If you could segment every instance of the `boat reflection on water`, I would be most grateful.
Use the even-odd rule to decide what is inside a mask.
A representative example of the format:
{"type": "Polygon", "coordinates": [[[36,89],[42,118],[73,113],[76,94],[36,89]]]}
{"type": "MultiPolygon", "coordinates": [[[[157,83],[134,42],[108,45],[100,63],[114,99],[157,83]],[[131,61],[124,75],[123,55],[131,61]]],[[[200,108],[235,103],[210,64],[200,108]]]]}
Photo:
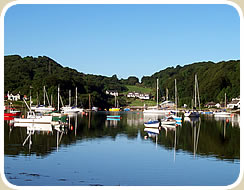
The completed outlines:
{"type": "Polygon", "coordinates": [[[157,145],[159,130],[159,128],[146,128],[148,127],[144,128],[144,131],[148,133],[146,134],[148,135],[144,136],[144,139],[153,138],[155,138],[156,142],[156,147],[157,149],[157,145]]]}
{"type": "MultiPolygon", "coordinates": [[[[42,185],[44,179],[47,185],[60,185],[61,179],[67,179],[61,185],[81,185],[81,180],[84,185],[94,184],[94,180],[96,178],[95,184],[110,185],[116,185],[118,180],[111,184],[111,180],[114,176],[113,172],[115,167],[117,171],[125,169],[123,172],[117,172],[116,175],[120,179],[128,177],[130,179],[123,182],[125,186],[133,177],[141,175],[136,185],[141,183],[142,170],[139,170],[140,173],[133,173],[143,166],[143,176],[147,176],[142,180],[147,181],[149,175],[152,180],[144,185],[152,185],[155,180],[155,173],[161,174],[157,180],[159,185],[168,185],[162,182],[162,179],[170,180],[174,177],[183,177],[185,181],[193,172],[197,163],[202,167],[195,176],[201,175],[204,169],[204,175],[197,179],[199,184],[204,184],[204,179],[213,180],[213,184],[216,185],[213,177],[231,177],[233,169],[235,167],[235,173],[239,173],[240,151],[240,131],[239,127],[232,127],[231,121],[222,120],[218,120],[214,117],[206,117],[202,115],[198,118],[186,118],[182,121],[182,125],[163,125],[158,128],[149,128],[145,127],[143,117],[148,117],[138,112],[121,112],[117,113],[101,112],[90,112],[85,115],[77,114],[69,118],[67,125],[53,124],[25,124],[17,123],[14,125],[9,125],[10,121],[5,121],[4,140],[5,145],[4,149],[5,157],[5,173],[9,181],[18,185],[32,185],[32,184],[42,185]],[[45,178],[32,178],[33,183],[30,183],[28,175],[22,175],[19,173],[33,173],[33,165],[40,160],[43,164],[35,165],[35,171],[40,174],[45,173],[50,176],[50,179],[45,178]],[[104,175],[102,171],[110,171],[108,178],[100,181],[104,175]],[[61,170],[60,166],[68,166],[72,169],[62,170],[66,172],[53,172],[61,170]],[[173,167],[175,174],[163,175],[162,171],[171,171],[173,167]],[[151,165],[152,157],[154,162],[160,163],[163,159],[167,164],[151,165]],[[135,160],[135,164],[128,168],[128,163],[131,163],[131,159],[135,160]],[[42,167],[45,163],[50,167],[46,171],[42,167]],[[187,165],[191,169],[182,170],[183,165],[187,165]],[[223,170],[216,175],[214,171],[220,168],[223,170]],[[15,180],[14,177],[21,179],[22,181],[15,180]],[[98,155],[102,159],[96,159],[98,155]],[[118,161],[123,165],[117,165],[118,161]],[[229,171],[230,175],[223,171],[229,171]],[[215,168],[214,162],[218,163],[215,168]],[[109,115],[117,117],[107,117],[109,115]],[[209,173],[206,177],[205,173],[209,173]]],[[[183,183],[183,185],[189,185],[189,183],[183,183]]]]}
{"type": "Polygon", "coordinates": [[[27,135],[23,143],[22,142],[22,146],[25,146],[26,143],[29,139],[29,144],[28,149],[29,147],[29,154],[30,152],[30,151],[32,143],[31,136],[35,134],[36,131],[38,134],[43,133],[41,134],[48,133],[48,134],[51,133],[53,131],[52,128],[51,124],[46,124],[30,123],[14,123],[14,127],[26,127],[27,132],[26,133],[27,135]]]}

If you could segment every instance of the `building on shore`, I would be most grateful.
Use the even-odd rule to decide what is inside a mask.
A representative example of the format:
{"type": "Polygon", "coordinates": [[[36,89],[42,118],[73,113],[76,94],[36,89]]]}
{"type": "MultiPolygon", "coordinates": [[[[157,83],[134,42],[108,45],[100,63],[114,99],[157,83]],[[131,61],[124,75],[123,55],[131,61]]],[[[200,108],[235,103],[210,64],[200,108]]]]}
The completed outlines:
{"type": "Polygon", "coordinates": [[[240,98],[233,98],[231,102],[227,104],[227,108],[232,109],[240,109],[240,98]]]}
{"type": "Polygon", "coordinates": [[[11,93],[10,95],[8,91],[7,95],[7,99],[10,101],[17,101],[21,99],[21,97],[20,93],[19,93],[15,95],[11,93]]]}
{"type": "Polygon", "coordinates": [[[114,96],[118,96],[119,95],[117,90],[106,90],[106,94],[114,96]]]}
{"type": "Polygon", "coordinates": [[[150,95],[151,94],[143,93],[133,92],[129,92],[127,95],[128,98],[138,98],[142,100],[149,100],[151,98],[150,95]]]}

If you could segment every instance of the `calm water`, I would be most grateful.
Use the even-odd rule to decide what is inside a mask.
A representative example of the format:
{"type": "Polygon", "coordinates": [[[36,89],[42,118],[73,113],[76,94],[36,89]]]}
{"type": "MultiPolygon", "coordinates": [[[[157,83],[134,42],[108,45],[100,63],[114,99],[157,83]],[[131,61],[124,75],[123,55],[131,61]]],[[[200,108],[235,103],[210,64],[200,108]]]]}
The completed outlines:
{"type": "Polygon", "coordinates": [[[140,112],[120,112],[121,117],[120,121],[110,121],[106,119],[106,112],[97,112],[87,116],[78,115],[71,118],[71,126],[66,128],[60,128],[52,126],[32,126],[35,130],[31,136],[24,142],[28,135],[29,131],[29,127],[15,127],[9,122],[5,122],[5,131],[4,135],[5,147],[4,169],[7,180],[14,185],[30,185],[39,186],[66,185],[89,186],[105,185],[140,186],[154,186],[175,185],[179,186],[190,185],[215,185],[222,186],[229,185],[235,182],[239,176],[240,166],[240,134],[239,117],[229,118],[229,122],[226,122],[226,118],[215,118],[211,116],[202,116],[197,120],[185,120],[182,125],[174,129],[162,128],[158,134],[149,134],[145,132],[143,122],[153,117],[161,117],[159,116],[145,116],[140,112]]]}

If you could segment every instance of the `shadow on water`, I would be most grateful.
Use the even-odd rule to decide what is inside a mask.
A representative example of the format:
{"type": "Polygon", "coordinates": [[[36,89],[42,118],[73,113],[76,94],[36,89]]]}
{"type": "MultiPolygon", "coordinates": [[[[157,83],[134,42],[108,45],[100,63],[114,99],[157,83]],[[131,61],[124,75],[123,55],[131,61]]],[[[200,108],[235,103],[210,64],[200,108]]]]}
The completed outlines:
{"type": "MultiPolygon", "coordinates": [[[[66,126],[54,126],[50,124],[14,127],[12,121],[5,121],[5,127],[4,136],[5,142],[4,147],[5,155],[13,156],[18,155],[26,155],[35,154],[38,156],[46,156],[53,151],[58,151],[59,147],[67,147],[78,142],[88,139],[101,138],[109,138],[114,139],[119,135],[126,135],[128,139],[135,139],[139,136],[142,140],[146,134],[143,124],[145,120],[141,112],[128,112],[112,113],[115,115],[119,115],[119,120],[108,120],[107,115],[111,114],[108,112],[92,112],[87,115],[77,114],[71,117],[70,118],[70,125],[66,126]]],[[[212,156],[221,159],[232,160],[240,158],[240,130],[237,124],[234,124],[226,118],[218,118],[202,116],[200,119],[185,119],[182,125],[170,130],[162,128],[157,138],[157,145],[167,149],[176,149],[176,151],[184,151],[194,155],[203,156],[212,156]]],[[[153,137],[152,141],[156,141],[153,137]]]]}

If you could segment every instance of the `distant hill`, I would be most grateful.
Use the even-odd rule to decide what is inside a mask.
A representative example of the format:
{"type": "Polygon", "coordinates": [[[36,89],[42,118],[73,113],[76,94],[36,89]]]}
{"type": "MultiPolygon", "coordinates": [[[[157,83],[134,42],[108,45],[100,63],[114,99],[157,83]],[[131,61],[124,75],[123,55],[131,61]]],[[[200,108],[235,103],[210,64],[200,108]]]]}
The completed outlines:
{"type": "MultiPolygon", "coordinates": [[[[85,74],[70,68],[62,66],[53,60],[45,56],[34,57],[28,56],[23,58],[17,55],[4,56],[4,91],[5,95],[9,91],[15,93],[21,92],[21,94],[29,95],[30,91],[30,86],[32,87],[31,91],[33,98],[38,97],[42,104],[43,96],[43,86],[45,85],[49,95],[53,95],[54,104],[57,105],[57,86],[60,85],[62,98],[65,104],[68,104],[68,91],[72,89],[72,97],[75,97],[75,87],[77,87],[79,96],[78,103],[88,108],[88,94],[91,94],[92,98],[92,105],[104,108],[111,107],[114,103],[114,98],[105,94],[105,90],[118,90],[120,93],[128,91],[128,85],[131,89],[135,89],[146,87],[154,90],[151,91],[155,93],[156,83],[156,78],[159,78],[160,97],[165,96],[165,89],[169,88],[169,96],[173,101],[174,95],[174,79],[177,79],[177,85],[180,105],[186,104],[190,105],[193,94],[194,84],[194,75],[198,74],[198,79],[201,103],[203,104],[209,101],[217,101],[219,102],[224,100],[224,93],[226,92],[229,100],[240,95],[240,60],[231,60],[231,61],[215,63],[211,62],[205,62],[195,63],[183,66],[169,67],[156,73],[151,76],[144,76],[139,84],[137,77],[133,76],[119,80],[116,75],[109,77],[98,75],[85,74]]],[[[119,97],[120,105],[122,106],[126,105],[126,101],[125,97],[119,97]]]]}
{"type": "Polygon", "coordinates": [[[195,63],[183,66],[169,67],[156,73],[151,76],[144,76],[142,79],[142,85],[148,87],[156,87],[156,78],[159,78],[160,95],[165,96],[166,92],[166,88],[168,88],[170,97],[172,100],[174,97],[174,80],[177,79],[177,89],[179,97],[180,105],[186,104],[191,105],[191,101],[193,96],[194,84],[194,75],[197,74],[198,78],[199,89],[201,102],[204,103],[211,101],[219,102],[224,101],[224,96],[225,92],[229,101],[232,98],[240,96],[240,60],[231,60],[229,61],[223,61],[218,63],[208,62],[203,62],[195,63]]]}
{"type": "Polygon", "coordinates": [[[4,90],[5,94],[9,91],[15,93],[21,92],[21,94],[29,95],[30,91],[30,85],[32,88],[32,96],[36,98],[38,93],[39,100],[43,101],[43,86],[45,85],[49,95],[53,95],[55,105],[57,105],[57,86],[60,85],[62,99],[64,100],[64,103],[68,104],[68,91],[72,89],[72,97],[75,97],[75,88],[78,88],[79,99],[78,103],[84,105],[82,106],[88,107],[88,95],[90,92],[92,99],[92,106],[98,106],[104,108],[109,107],[114,104],[113,102],[113,98],[107,96],[104,92],[108,89],[118,90],[120,92],[128,90],[118,79],[116,75],[109,77],[97,75],[93,75],[87,74],[82,73],[70,68],[62,66],[53,60],[45,56],[40,56],[36,58],[29,56],[23,58],[17,55],[4,56],[4,90]]]}

